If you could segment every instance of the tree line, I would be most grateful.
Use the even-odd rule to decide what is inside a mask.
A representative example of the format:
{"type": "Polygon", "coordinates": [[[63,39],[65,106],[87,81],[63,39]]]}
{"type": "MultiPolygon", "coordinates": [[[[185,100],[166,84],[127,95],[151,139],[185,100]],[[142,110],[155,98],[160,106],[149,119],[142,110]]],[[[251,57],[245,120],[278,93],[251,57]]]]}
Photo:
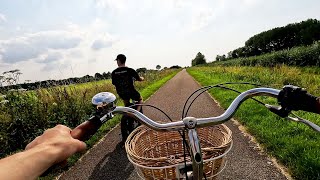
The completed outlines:
{"type": "Polygon", "coordinates": [[[245,46],[236,49],[227,53],[227,55],[216,55],[216,61],[222,61],[235,58],[255,56],[281,50],[289,49],[293,47],[300,46],[305,46],[313,44],[316,41],[320,41],[320,21],[316,19],[310,19],[297,23],[289,24],[283,27],[279,27],[266,31],[260,33],[251,37],[245,42],[245,46]]]}
{"type": "MultiPolygon", "coordinates": [[[[73,77],[65,79],[57,80],[46,80],[42,81],[30,82],[32,80],[27,80],[23,83],[17,83],[19,82],[19,78],[22,73],[19,69],[14,69],[16,70],[12,70],[4,72],[2,74],[0,77],[0,92],[11,90],[33,90],[41,88],[47,88],[57,86],[74,84],[90,82],[102,80],[107,79],[111,79],[111,72],[95,73],[94,76],[86,75],[82,77],[73,77]],[[6,86],[3,85],[6,84],[6,86]]],[[[146,68],[138,68],[136,71],[141,74],[142,73],[146,73],[149,71],[157,71],[155,70],[149,70],[146,68]]],[[[177,69],[181,68],[180,66],[176,65],[174,65],[169,68],[165,67],[162,69],[177,69]]],[[[161,65],[157,65],[155,69],[160,70],[161,69],[161,65]]]]}
{"type": "Polygon", "coordinates": [[[31,81],[27,79],[25,83],[15,83],[19,81],[14,77],[18,77],[16,76],[12,76],[9,78],[11,82],[16,82],[14,83],[8,83],[8,81],[4,81],[8,78],[2,78],[0,89],[0,91],[6,91],[14,89],[17,90],[17,89],[32,90],[42,88],[46,88],[63,85],[67,85],[74,84],[83,83],[101,80],[106,79],[110,79],[111,77],[111,73],[109,72],[108,72],[101,73],[95,73],[95,75],[94,76],[86,75],[82,77],[73,77],[65,79],[57,80],[46,80],[42,81],[30,82],[31,81]],[[3,86],[3,83],[7,83],[7,86],[3,86]]]}

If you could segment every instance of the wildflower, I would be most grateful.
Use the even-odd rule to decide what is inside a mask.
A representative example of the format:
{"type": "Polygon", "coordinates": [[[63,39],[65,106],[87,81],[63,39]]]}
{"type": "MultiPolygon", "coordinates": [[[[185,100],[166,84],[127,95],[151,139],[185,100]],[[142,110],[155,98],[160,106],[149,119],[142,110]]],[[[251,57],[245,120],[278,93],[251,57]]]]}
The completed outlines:
{"type": "Polygon", "coordinates": [[[53,106],[57,106],[57,103],[53,102],[55,103],[52,103],[53,106]]]}

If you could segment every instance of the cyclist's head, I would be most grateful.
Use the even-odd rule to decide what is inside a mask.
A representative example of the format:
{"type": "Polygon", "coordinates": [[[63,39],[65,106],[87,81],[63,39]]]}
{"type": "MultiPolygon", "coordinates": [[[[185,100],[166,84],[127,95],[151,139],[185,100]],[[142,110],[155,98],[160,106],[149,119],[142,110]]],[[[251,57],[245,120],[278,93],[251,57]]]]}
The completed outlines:
{"type": "Polygon", "coordinates": [[[122,54],[121,54],[117,55],[117,56],[116,60],[120,62],[121,64],[125,64],[126,60],[126,56],[122,54]]]}

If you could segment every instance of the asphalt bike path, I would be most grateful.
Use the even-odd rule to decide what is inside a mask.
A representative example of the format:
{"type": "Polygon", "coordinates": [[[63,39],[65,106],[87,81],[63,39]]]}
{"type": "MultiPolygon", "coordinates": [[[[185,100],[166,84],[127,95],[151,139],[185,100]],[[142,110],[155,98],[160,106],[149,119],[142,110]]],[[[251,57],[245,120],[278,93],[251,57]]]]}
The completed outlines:
{"type": "MultiPolygon", "coordinates": [[[[96,145],[85,155],[68,171],[61,175],[59,179],[75,179],[80,180],[84,179],[95,180],[101,179],[120,180],[129,179],[131,180],[140,179],[127,157],[125,150],[121,143],[120,125],[118,125],[111,131],[96,145]]],[[[276,167],[273,161],[260,151],[256,144],[252,142],[250,137],[246,135],[240,130],[236,122],[229,121],[225,124],[232,130],[233,144],[232,150],[227,154],[227,165],[223,172],[219,174],[217,179],[255,179],[253,180],[272,179],[280,180],[289,178],[282,174],[279,168],[276,167]]],[[[153,105],[161,109],[169,115],[173,120],[180,120],[184,103],[190,94],[201,86],[184,70],[182,70],[157,91],[154,95],[149,98],[145,103],[153,105]]],[[[224,112],[212,98],[208,93],[203,93],[194,103],[187,116],[198,117],[207,117],[220,115],[224,112]]],[[[162,121],[168,121],[164,115],[153,109],[144,106],[144,113],[153,120],[162,121]]]]}

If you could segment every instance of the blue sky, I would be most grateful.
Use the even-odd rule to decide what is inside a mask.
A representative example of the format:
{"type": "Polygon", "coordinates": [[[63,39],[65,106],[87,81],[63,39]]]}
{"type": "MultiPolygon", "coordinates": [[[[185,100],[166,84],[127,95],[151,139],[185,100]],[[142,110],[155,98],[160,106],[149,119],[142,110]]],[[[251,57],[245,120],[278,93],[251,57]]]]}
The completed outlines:
{"type": "Polygon", "coordinates": [[[196,1],[184,0],[72,0],[65,1],[59,0],[52,1],[46,0],[0,0],[0,73],[14,69],[20,69],[22,73],[20,81],[31,80],[61,79],[71,77],[79,77],[84,75],[111,71],[116,68],[115,58],[117,54],[124,53],[127,57],[127,65],[134,68],[145,67],[153,69],[159,64],[163,67],[169,67],[173,65],[188,66],[199,51],[203,53],[208,61],[213,61],[217,54],[225,54],[229,51],[242,46],[248,38],[260,32],[276,27],[312,18],[320,19],[320,1],[316,0],[271,0],[267,1],[259,0],[200,0],[196,1]]]}

